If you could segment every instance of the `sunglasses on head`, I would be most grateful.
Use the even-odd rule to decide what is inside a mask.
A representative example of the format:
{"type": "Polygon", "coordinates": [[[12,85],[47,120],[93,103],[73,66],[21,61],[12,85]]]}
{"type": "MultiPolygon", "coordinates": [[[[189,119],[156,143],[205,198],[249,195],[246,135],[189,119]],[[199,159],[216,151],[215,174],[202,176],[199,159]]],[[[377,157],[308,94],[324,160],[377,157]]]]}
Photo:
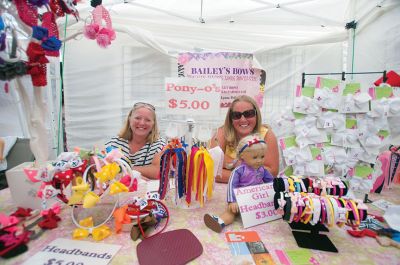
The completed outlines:
{"type": "Polygon", "coordinates": [[[154,111],[155,111],[155,107],[151,104],[143,102],[138,102],[134,104],[133,109],[135,109],[139,107],[145,106],[150,108],[154,111]]]}
{"type": "Polygon", "coordinates": [[[237,112],[235,111],[231,112],[231,117],[233,120],[237,120],[241,119],[242,115],[246,118],[251,118],[255,117],[256,113],[256,110],[254,109],[250,109],[252,110],[247,110],[243,112],[237,112]]]}

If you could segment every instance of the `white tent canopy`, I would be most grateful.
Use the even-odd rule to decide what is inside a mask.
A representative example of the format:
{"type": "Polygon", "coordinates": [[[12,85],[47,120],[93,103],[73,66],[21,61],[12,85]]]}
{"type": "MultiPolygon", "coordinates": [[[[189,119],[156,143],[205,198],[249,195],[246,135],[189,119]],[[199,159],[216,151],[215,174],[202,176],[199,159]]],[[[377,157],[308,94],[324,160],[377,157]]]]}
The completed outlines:
{"type": "MultiPolygon", "coordinates": [[[[76,146],[87,147],[103,143],[118,132],[125,116],[134,101],[148,101],[156,106],[161,127],[164,132],[169,124],[166,120],[184,120],[188,117],[170,117],[165,115],[163,87],[164,77],[176,77],[177,65],[176,58],[179,52],[226,51],[235,51],[253,53],[257,62],[267,71],[267,78],[263,118],[268,124],[273,114],[292,104],[292,97],[295,86],[301,82],[301,73],[355,71],[373,71],[394,70],[400,73],[400,55],[398,51],[400,44],[400,1],[394,0],[379,1],[361,0],[299,0],[277,1],[245,0],[238,1],[224,0],[217,1],[195,0],[143,0],[129,1],[103,0],[103,5],[109,10],[117,37],[107,49],[100,48],[95,41],[86,39],[81,33],[85,23],[90,23],[90,13],[93,9],[88,2],[77,4],[81,19],[77,21],[72,17],[58,19],[61,38],[66,40],[64,50],[64,81],[65,125],[68,146],[69,150],[76,146]],[[357,22],[357,28],[348,30],[344,26],[353,20],[357,22]]],[[[223,113],[218,117],[198,121],[200,125],[215,127],[221,123],[224,117],[223,113]]],[[[352,76],[366,87],[381,75],[352,76]]],[[[54,78],[54,82],[50,84],[51,89],[59,89],[59,78],[54,78]]],[[[310,77],[305,82],[314,82],[310,77]]]]}

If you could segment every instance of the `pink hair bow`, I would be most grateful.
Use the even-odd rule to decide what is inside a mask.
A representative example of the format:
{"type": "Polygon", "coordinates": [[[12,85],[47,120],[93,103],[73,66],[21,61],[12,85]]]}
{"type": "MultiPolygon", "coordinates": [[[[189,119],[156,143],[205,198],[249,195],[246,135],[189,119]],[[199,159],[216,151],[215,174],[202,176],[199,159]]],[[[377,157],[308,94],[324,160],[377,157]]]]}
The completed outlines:
{"type": "Polygon", "coordinates": [[[17,217],[13,216],[8,216],[2,213],[0,213],[0,224],[2,227],[2,228],[14,225],[18,223],[19,221],[17,217]]]}
{"type": "Polygon", "coordinates": [[[51,208],[46,210],[42,210],[41,213],[42,216],[45,216],[49,214],[50,212],[50,210],[55,214],[60,214],[61,212],[61,205],[59,203],[55,203],[51,208]]]}

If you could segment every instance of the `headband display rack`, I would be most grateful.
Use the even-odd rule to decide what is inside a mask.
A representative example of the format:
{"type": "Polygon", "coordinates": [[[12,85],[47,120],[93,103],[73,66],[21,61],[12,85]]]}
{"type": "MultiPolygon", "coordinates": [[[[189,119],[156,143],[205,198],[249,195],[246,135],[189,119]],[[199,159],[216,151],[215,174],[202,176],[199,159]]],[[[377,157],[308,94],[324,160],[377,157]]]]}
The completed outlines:
{"type": "MultiPolygon", "coordinates": [[[[319,250],[324,251],[338,253],[338,250],[326,234],[321,234],[318,232],[329,232],[329,229],[323,224],[319,223],[312,225],[309,223],[305,224],[301,222],[290,222],[289,225],[292,230],[293,237],[294,237],[298,246],[302,248],[319,250]]],[[[279,192],[288,192],[288,190],[285,190],[284,186],[278,184],[281,178],[275,178],[274,181],[274,190],[276,193],[275,198],[279,192]]],[[[309,185],[311,185],[310,181],[306,181],[308,183],[303,185],[307,186],[303,192],[308,193],[309,185]]],[[[346,187],[340,197],[346,195],[348,191],[346,187]]],[[[304,181],[301,178],[300,181],[304,181]]]]}

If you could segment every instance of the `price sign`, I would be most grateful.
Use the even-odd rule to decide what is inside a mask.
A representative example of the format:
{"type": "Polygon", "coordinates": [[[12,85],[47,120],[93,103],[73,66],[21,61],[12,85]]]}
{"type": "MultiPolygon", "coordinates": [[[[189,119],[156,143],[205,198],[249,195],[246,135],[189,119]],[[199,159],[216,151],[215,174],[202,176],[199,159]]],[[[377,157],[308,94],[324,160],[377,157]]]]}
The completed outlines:
{"type": "Polygon", "coordinates": [[[234,190],[242,219],[244,228],[246,228],[281,218],[281,215],[277,213],[274,207],[274,194],[275,194],[272,183],[259,184],[261,185],[244,187],[240,188],[234,190]]]}
{"type": "Polygon", "coordinates": [[[107,265],[119,250],[122,246],[118,245],[108,244],[66,239],[62,238],[58,238],[42,248],[42,249],[23,263],[25,265],[88,265],[92,264],[101,265],[107,265]]]}
{"type": "Polygon", "coordinates": [[[166,78],[165,81],[166,103],[166,114],[179,114],[195,116],[202,116],[219,115],[221,92],[221,80],[203,79],[179,78],[166,78]]]}

